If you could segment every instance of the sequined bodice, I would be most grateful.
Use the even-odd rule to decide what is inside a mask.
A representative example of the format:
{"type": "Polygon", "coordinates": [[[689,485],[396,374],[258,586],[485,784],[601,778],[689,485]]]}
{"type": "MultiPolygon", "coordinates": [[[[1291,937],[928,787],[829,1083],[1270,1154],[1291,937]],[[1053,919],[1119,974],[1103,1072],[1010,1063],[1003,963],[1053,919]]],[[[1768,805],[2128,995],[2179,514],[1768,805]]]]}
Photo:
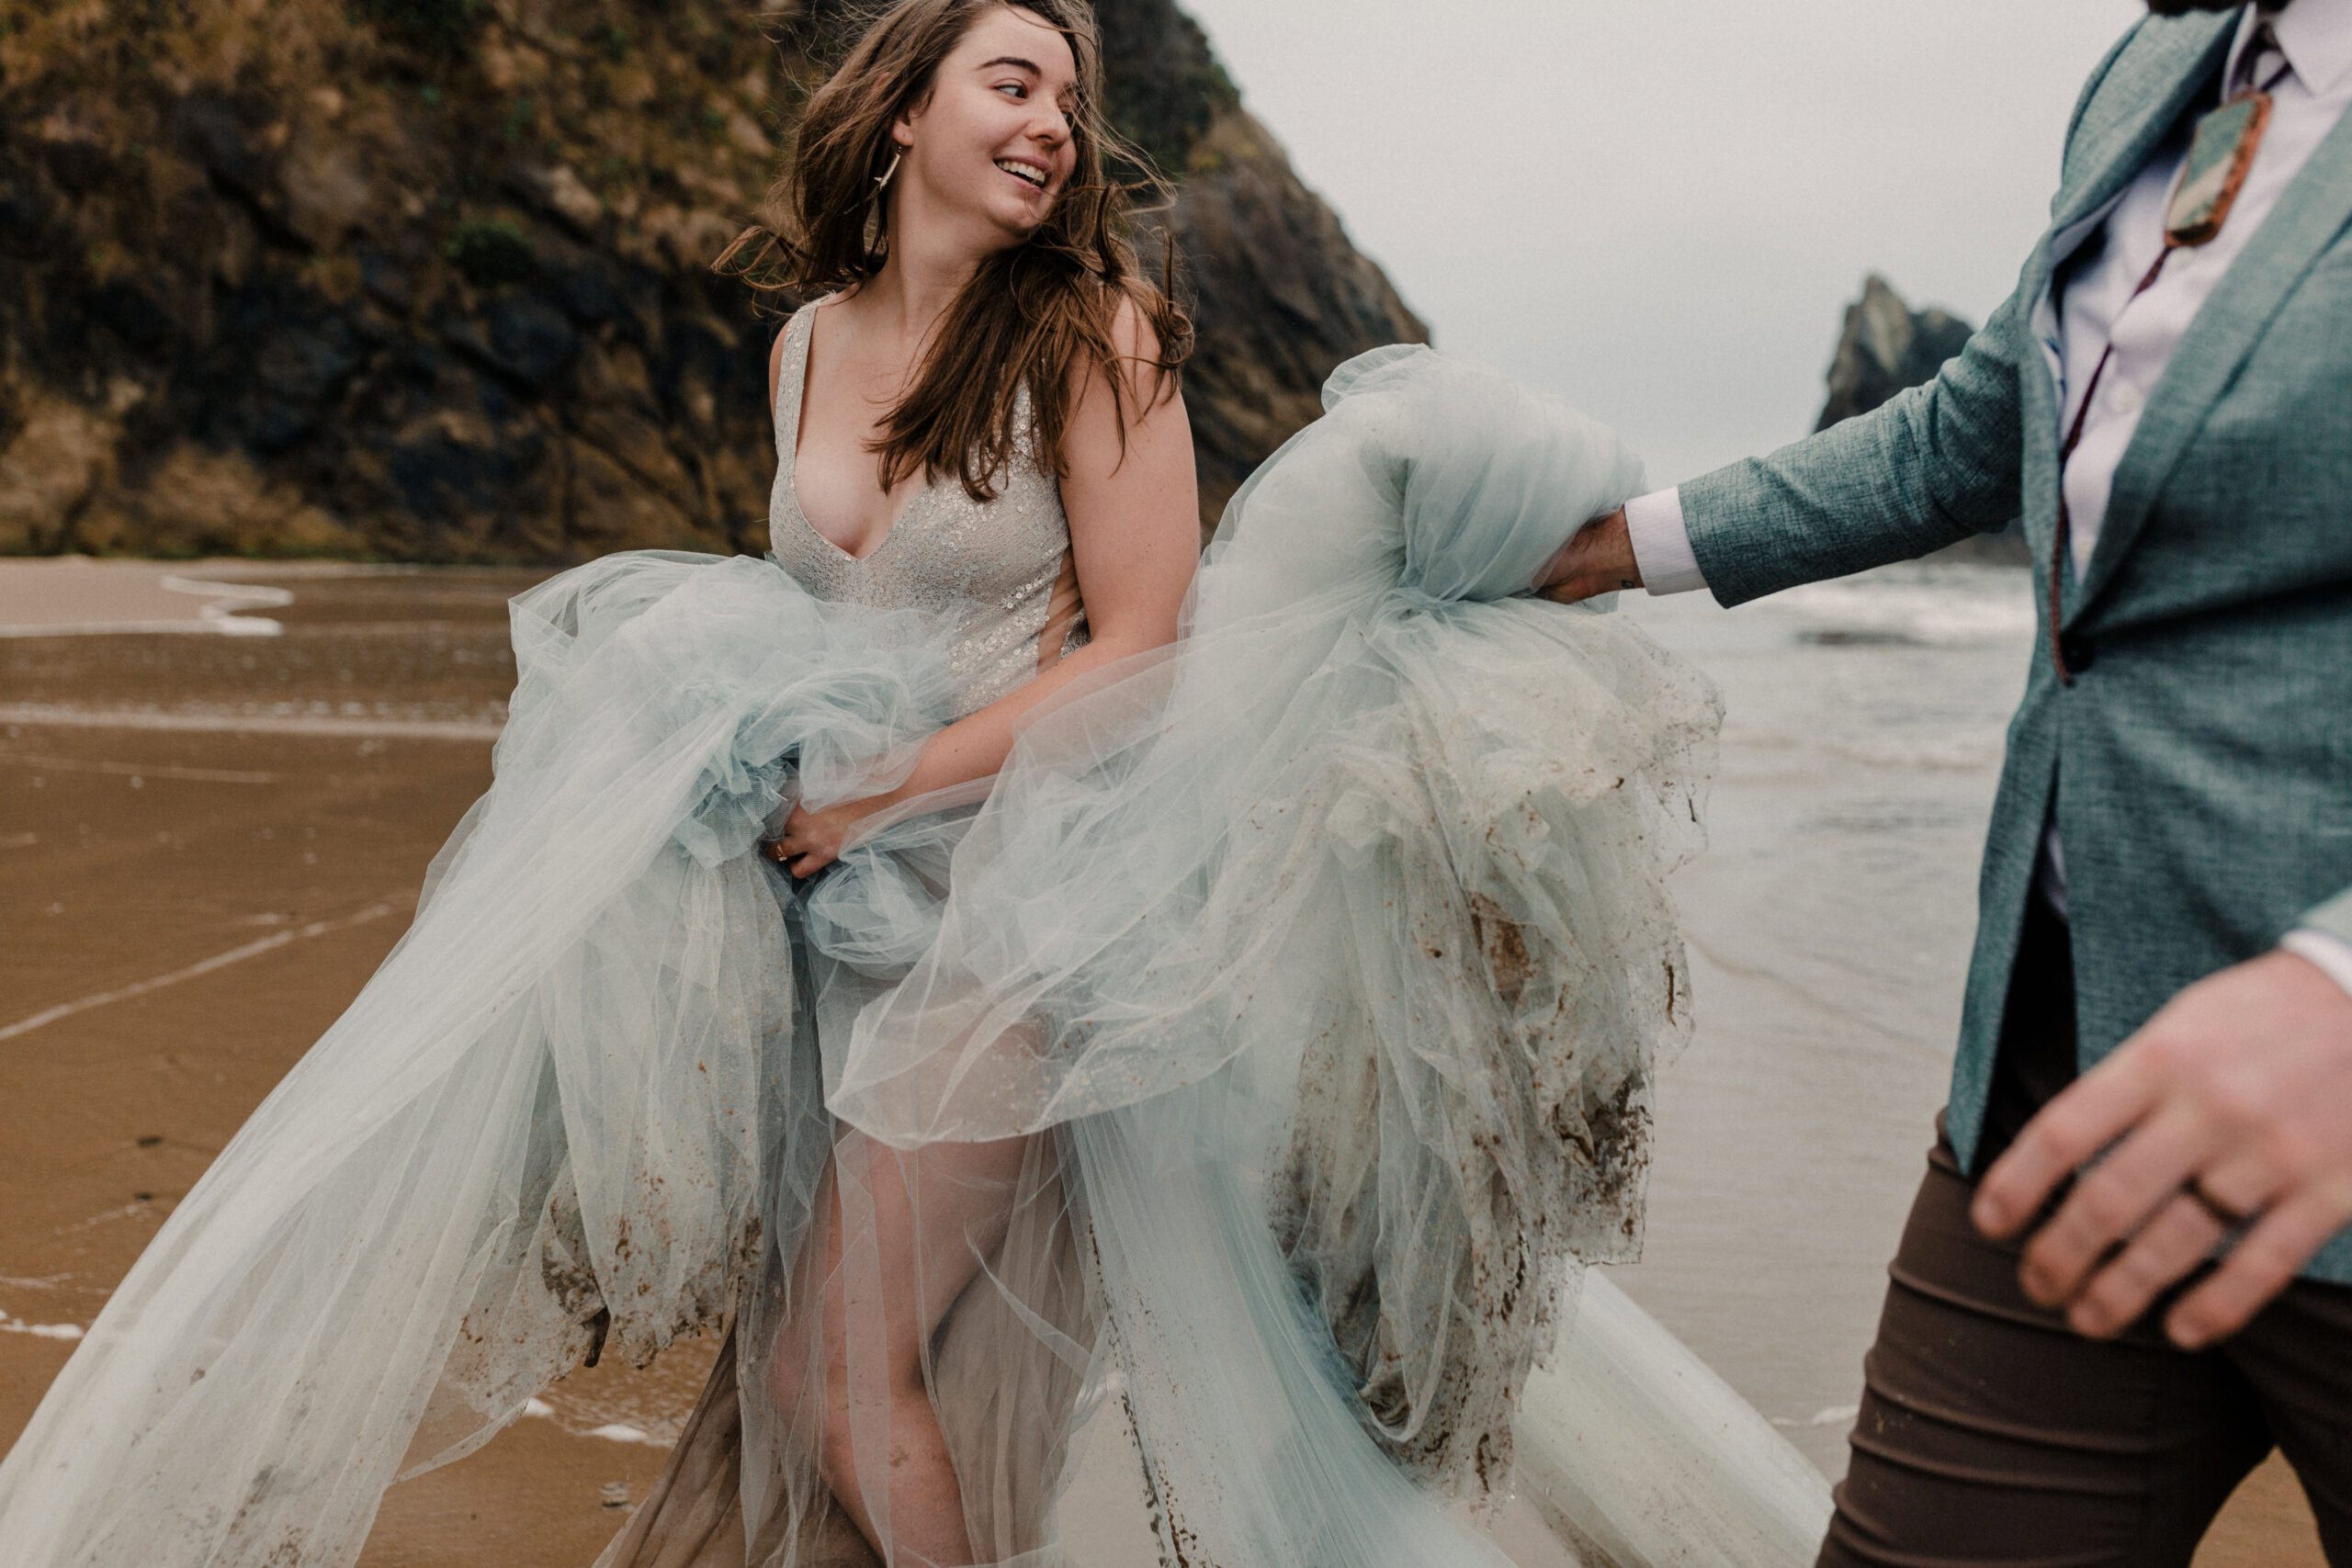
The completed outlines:
{"type": "MultiPolygon", "coordinates": [[[[814,314],[813,305],[797,312],[787,324],[777,387],[775,422],[778,459],[771,502],[771,547],[775,559],[816,597],[888,608],[918,608],[946,616],[957,625],[949,653],[956,685],[956,717],[960,717],[1015,690],[1041,669],[1040,642],[1053,615],[1055,591],[1069,560],[1069,534],[1057,479],[1026,444],[1007,472],[996,476],[996,499],[976,502],[955,478],[933,475],[906,507],[879,545],[864,558],[853,557],[819,533],[800,510],[795,481],[797,436],[814,314]]],[[[1057,658],[1088,640],[1083,608],[1079,609],[1053,654],[1057,658]]],[[[1018,428],[1031,432],[1026,389],[1018,408],[1018,428]]]]}

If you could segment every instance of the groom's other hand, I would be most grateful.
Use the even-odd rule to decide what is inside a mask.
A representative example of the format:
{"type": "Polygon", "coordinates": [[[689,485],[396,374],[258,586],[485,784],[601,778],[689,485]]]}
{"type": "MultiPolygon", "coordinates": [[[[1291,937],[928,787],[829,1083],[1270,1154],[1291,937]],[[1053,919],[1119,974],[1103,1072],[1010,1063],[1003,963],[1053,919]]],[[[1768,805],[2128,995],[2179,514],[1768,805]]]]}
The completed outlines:
{"type": "Polygon", "coordinates": [[[2028,1295],[2046,1306],[2066,1306],[2072,1326],[2095,1337],[2117,1334],[2230,1241],[2214,1271],[2169,1308],[2165,1327],[2176,1344],[2194,1350],[2236,1332],[2288,1284],[2319,1247],[2352,1219],[2352,997],[2316,965],[2288,952],[2274,952],[2188,987],[2099,1065],[2050,1102],[1982,1179],[1972,1216],[1986,1235],[2006,1238],[2025,1227],[2066,1177],[2080,1172],[2069,1194],[2024,1250],[2019,1278],[2028,1295]]]}
{"type": "Polygon", "coordinates": [[[1624,509],[1621,508],[1581,526],[1551,559],[1538,581],[1538,595],[1563,604],[1576,603],[1606,592],[1642,587],[1641,574],[1632,545],[1624,509]]]}

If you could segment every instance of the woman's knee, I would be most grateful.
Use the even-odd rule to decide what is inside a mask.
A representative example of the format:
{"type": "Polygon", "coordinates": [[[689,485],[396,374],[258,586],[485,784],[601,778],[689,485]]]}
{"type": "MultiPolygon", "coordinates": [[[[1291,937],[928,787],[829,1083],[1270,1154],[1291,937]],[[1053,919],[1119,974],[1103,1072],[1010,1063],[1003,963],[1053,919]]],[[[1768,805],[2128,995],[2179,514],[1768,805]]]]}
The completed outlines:
{"type": "Polygon", "coordinates": [[[821,1393],[823,1379],[821,1369],[811,1364],[807,1346],[796,1343],[794,1335],[782,1335],[763,1371],[763,1384],[772,1406],[789,1425],[797,1426],[805,1397],[811,1393],[821,1393]]]}
{"type": "Polygon", "coordinates": [[[814,1293],[806,1309],[787,1315],[777,1330],[763,1379],[773,1407],[794,1430],[813,1430],[830,1393],[837,1404],[847,1385],[847,1350],[842,1305],[837,1292],[814,1293]]]}

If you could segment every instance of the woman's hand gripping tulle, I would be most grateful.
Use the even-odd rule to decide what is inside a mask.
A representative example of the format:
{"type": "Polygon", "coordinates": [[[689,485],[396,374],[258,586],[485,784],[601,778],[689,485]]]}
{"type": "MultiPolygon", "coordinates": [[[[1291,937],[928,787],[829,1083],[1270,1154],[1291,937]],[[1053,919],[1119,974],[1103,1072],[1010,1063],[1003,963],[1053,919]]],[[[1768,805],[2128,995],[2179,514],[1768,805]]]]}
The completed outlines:
{"type": "Polygon", "coordinates": [[[806,880],[838,860],[860,824],[894,804],[890,796],[883,795],[843,803],[815,811],[796,802],[780,835],[761,844],[763,855],[783,865],[794,878],[806,880]]]}

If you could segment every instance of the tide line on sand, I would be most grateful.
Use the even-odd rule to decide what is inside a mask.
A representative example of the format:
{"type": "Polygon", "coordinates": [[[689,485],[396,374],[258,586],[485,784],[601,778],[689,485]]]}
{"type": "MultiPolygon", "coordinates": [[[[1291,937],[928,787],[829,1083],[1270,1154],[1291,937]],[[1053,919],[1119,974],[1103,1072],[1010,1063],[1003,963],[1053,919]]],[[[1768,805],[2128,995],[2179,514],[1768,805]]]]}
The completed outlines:
{"type": "Polygon", "coordinates": [[[70,1324],[34,1324],[12,1317],[4,1311],[0,1311],[0,1332],[21,1334],[40,1337],[67,1340],[79,1340],[86,1332],[81,1325],[70,1324]]]}
{"type": "Polygon", "coordinates": [[[325,935],[392,915],[408,907],[404,901],[393,898],[336,919],[311,922],[300,928],[282,931],[178,969],[118,988],[57,1005],[0,1028],[0,1041],[7,1041],[82,1011],[145,994],[187,981],[301,940],[325,935]]]}
{"type": "MultiPolygon", "coordinates": [[[[274,619],[243,614],[249,609],[283,607],[293,603],[294,594],[284,589],[164,574],[152,575],[127,562],[105,572],[109,585],[119,582],[125,592],[115,595],[152,611],[170,603],[141,598],[137,591],[143,587],[207,600],[192,614],[100,615],[96,618],[46,620],[38,615],[0,614],[0,637],[51,637],[126,634],[201,634],[272,637],[282,634],[282,625],[274,619]]],[[[89,570],[66,569],[76,587],[88,584],[89,570]]],[[[28,582],[41,567],[18,565],[17,577],[28,582]]],[[[61,580],[43,572],[43,586],[61,580]]]]}
{"type": "MultiPolygon", "coordinates": [[[[129,777],[137,780],[153,777],[179,781],[253,784],[270,784],[278,782],[279,774],[271,772],[212,769],[175,764],[144,764],[108,760],[80,759],[0,750],[0,765],[36,769],[45,772],[83,772],[129,777]]],[[[0,847],[10,841],[0,838],[0,847]]]]}
{"type": "MultiPolygon", "coordinates": [[[[607,1423],[586,1430],[566,1429],[575,1435],[619,1442],[666,1446],[667,1440],[635,1426],[619,1423],[607,1423]]],[[[556,1407],[544,1399],[534,1397],[526,1401],[522,1413],[526,1417],[553,1419],[559,1416],[556,1407]]]]}
{"type": "Polygon", "coordinates": [[[503,722],[488,720],[435,720],[300,715],[260,715],[83,708],[59,704],[0,704],[0,725],[85,728],[120,728],[150,730],[473,741],[495,740],[503,731],[503,722]]]}

